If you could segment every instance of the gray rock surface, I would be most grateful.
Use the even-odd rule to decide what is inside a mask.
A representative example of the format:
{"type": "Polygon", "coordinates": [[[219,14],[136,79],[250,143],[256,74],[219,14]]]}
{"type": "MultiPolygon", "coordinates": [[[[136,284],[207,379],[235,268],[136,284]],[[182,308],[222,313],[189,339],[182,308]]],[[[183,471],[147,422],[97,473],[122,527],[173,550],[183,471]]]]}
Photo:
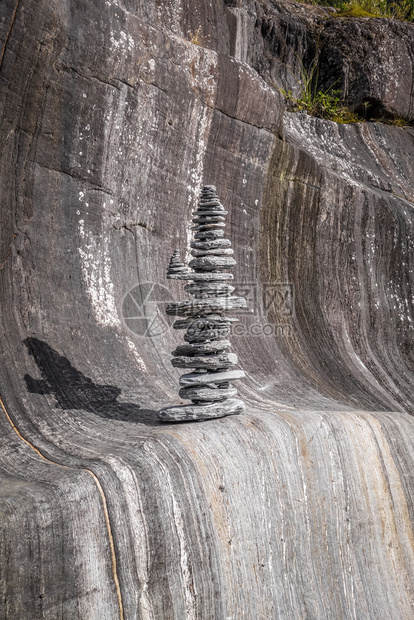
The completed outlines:
{"type": "Polygon", "coordinates": [[[413,25],[395,20],[386,20],[377,18],[354,20],[356,19],[336,18],[330,20],[323,30],[320,41],[320,52],[319,75],[321,86],[325,88],[332,86],[341,90],[344,98],[355,109],[367,118],[401,117],[414,121],[414,103],[412,91],[412,78],[414,71],[414,43],[412,35],[413,25]]]}
{"type": "MultiPolygon", "coordinates": [[[[313,59],[316,33],[334,25],[344,49],[336,57],[345,75],[364,76],[364,97],[384,97],[384,107],[402,115],[412,105],[411,64],[404,50],[412,50],[413,25],[381,21],[380,76],[366,72],[360,48],[373,20],[333,21],[328,10],[291,2],[175,2],[5,0],[0,6],[0,191],[2,199],[0,214],[0,498],[0,616],[6,620],[215,620],[240,619],[397,620],[412,618],[413,582],[413,330],[413,130],[373,123],[343,126],[285,113],[279,89],[295,82],[282,63],[298,67],[297,56],[313,59]],[[165,282],[165,267],[176,246],[184,259],[199,187],[205,179],[213,179],[229,213],[227,230],[235,251],[237,283],[250,283],[253,312],[242,315],[232,342],[247,375],[238,387],[248,407],[242,414],[197,424],[159,424],[155,412],[176,403],[178,373],[168,361],[180,335],[163,322],[157,336],[130,330],[122,317],[123,300],[139,286],[139,321],[150,321],[152,304],[164,320],[164,304],[177,300],[187,276],[165,282]],[[192,44],[187,37],[201,25],[205,48],[192,44]],[[358,39],[345,40],[346,28],[358,30],[358,39]],[[347,61],[353,46],[355,63],[347,61]]],[[[199,274],[199,281],[225,278],[199,274]]],[[[365,58],[373,59],[368,43],[365,58]]]]}

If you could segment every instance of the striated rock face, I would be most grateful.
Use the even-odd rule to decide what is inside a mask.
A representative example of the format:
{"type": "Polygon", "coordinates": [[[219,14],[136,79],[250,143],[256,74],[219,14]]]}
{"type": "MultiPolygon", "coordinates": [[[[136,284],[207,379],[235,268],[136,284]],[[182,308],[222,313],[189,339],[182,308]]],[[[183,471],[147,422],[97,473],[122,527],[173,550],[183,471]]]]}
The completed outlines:
{"type": "Polygon", "coordinates": [[[374,18],[362,19],[332,18],[323,30],[320,40],[320,54],[319,75],[321,85],[325,87],[332,86],[341,89],[345,100],[349,102],[353,108],[368,118],[377,118],[399,116],[414,121],[414,105],[412,93],[414,45],[412,24],[397,21],[374,18]]]}
{"type": "Polygon", "coordinates": [[[413,24],[378,18],[364,18],[360,19],[337,17],[332,9],[281,0],[265,0],[255,9],[245,10],[235,7],[230,9],[234,21],[230,21],[230,53],[252,65],[264,78],[277,86],[297,93],[300,89],[300,74],[303,69],[308,70],[314,58],[318,58],[318,84],[322,89],[331,88],[338,89],[348,104],[365,118],[383,118],[401,117],[414,121],[414,107],[412,89],[414,48],[413,24]]]}
{"type": "MultiPolygon", "coordinates": [[[[320,40],[321,77],[329,83],[337,72],[352,105],[371,99],[379,109],[411,117],[410,53],[414,26],[377,20],[335,19],[329,10],[288,2],[197,2],[22,0],[0,6],[0,158],[1,450],[0,617],[10,620],[71,619],[206,620],[292,618],[393,620],[412,617],[413,583],[413,348],[413,130],[370,123],[345,126],[285,113],[278,87],[291,88],[298,70],[297,55],[311,63],[320,40]],[[175,402],[179,371],[169,364],[170,350],[185,358],[193,342],[177,343],[164,307],[182,298],[179,281],[165,287],[165,267],[175,247],[182,255],[175,267],[190,260],[191,216],[202,183],[214,182],[229,213],[226,229],[235,255],[214,253],[230,249],[223,236],[194,242],[193,249],[236,260],[233,295],[248,298],[248,310],[232,330],[211,322],[224,352],[230,340],[247,376],[239,390],[247,408],[241,415],[195,424],[159,424],[156,411],[175,402]],[[199,27],[205,48],[190,42],[199,27]],[[375,53],[384,75],[373,71],[375,53]]],[[[195,385],[189,378],[180,388],[190,398],[195,385]]],[[[212,352],[196,344],[203,359],[212,352]]]]}

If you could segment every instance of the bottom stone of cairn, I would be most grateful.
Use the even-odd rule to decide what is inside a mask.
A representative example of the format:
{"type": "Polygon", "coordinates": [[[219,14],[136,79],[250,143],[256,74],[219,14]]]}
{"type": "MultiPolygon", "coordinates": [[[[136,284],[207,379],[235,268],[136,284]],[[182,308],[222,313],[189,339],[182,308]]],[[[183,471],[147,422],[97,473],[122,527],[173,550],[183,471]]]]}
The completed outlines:
{"type": "Polygon", "coordinates": [[[245,404],[239,399],[229,398],[223,401],[211,403],[195,404],[173,406],[162,409],[158,412],[158,418],[162,421],[201,421],[213,418],[218,418],[241,413],[245,409],[245,404]]]}

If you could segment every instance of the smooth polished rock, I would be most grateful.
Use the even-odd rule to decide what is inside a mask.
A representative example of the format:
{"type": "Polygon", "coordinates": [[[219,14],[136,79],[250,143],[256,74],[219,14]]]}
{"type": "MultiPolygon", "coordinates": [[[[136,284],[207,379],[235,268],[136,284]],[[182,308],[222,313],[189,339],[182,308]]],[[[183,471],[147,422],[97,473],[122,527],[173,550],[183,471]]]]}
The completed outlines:
{"type": "MultiPolygon", "coordinates": [[[[350,50],[354,83],[368,85],[359,102],[382,102],[402,116],[413,111],[413,24],[384,19],[334,17],[328,9],[285,0],[199,2],[23,0],[0,1],[2,133],[1,166],[0,264],[7,257],[15,229],[19,234],[1,271],[1,397],[14,425],[1,410],[1,613],[9,620],[112,620],[117,619],[196,620],[299,620],[411,620],[414,577],[412,553],[414,442],[411,317],[413,214],[413,129],[372,123],[342,125],[297,113],[282,127],[283,102],[277,89],[295,87],[282,63],[300,68],[296,57],[315,58],[315,31],[345,25],[333,39],[350,50]],[[298,315],[291,323],[295,348],[290,338],[252,337],[240,339],[240,356],[252,376],[249,391],[258,407],[247,415],[165,429],[154,426],[154,412],[174,371],[160,363],[160,339],[126,339],[116,326],[121,294],[139,281],[165,284],[163,277],[177,230],[183,244],[190,191],[200,170],[222,187],[232,213],[231,237],[246,260],[237,265],[234,278],[268,283],[293,274],[298,315]],[[80,369],[88,377],[122,388],[122,403],[96,409],[87,398],[78,403],[80,369]],[[42,373],[20,344],[24,332],[39,336],[49,347],[42,373]],[[201,24],[210,50],[185,41],[186,31],[201,24]],[[276,90],[257,75],[269,66],[268,76],[277,80],[276,90]],[[27,392],[21,378],[27,373],[37,377],[27,392]],[[131,228],[109,229],[114,216],[131,228]],[[348,29],[361,32],[358,46],[348,29]],[[57,464],[46,462],[29,444],[57,464]]],[[[321,62],[336,64],[321,38],[321,62]]]]}
{"type": "Polygon", "coordinates": [[[238,399],[230,399],[220,402],[202,405],[187,405],[170,407],[162,409],[158,412],[158,418],[163,421],[168,421],[175,422],[204,420],[223,417],[224,416],[233,415],[241,413],[245,408],[244,402],[238,399]]]}

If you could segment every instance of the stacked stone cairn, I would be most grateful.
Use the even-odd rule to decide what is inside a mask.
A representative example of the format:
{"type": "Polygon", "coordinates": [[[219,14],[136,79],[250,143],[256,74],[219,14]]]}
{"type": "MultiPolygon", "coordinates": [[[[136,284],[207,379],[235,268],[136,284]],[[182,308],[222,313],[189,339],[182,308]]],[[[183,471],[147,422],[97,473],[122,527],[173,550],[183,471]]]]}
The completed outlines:
{"type": "Polygon", "coordinates": [[[184,339],[187,343],[177,347],[173,353],[172,366],[194,370],[181,376],[179,396],[192,403],[168,407],[159,411],[158,417],[163,422],[203,420],[241,413],[245,407],[243,401],[237,398],[237,389],[231,386],[231,381],[246,376],[242,370],[230,369],[238,363],[237,355],[229,352],[230,344],[228,337],[232,323],[239,319],[227,317],[225,313],[232,310],[246,307],[246,300],[242,297],[231,296],[235,288],[228,283],[234,278],[226,270],[236,265],[230,240],[224,238],[225,217],[228,213],[220,202],[214,186],[205,184],[193,221],[195,234],[191,247],[192,259],[189,264],[191,271],[181,262],[178,250],[173,253],[167,272],[167,278],[193,281],[183,288],[195,299],[168,304],[166,311],[168,315],[180,317],[172,326],[176,329],[186,329],[184,339]]]}
{"type": "Polygon", "coordinates": [[[167,279],[174,279],[178,275],[189,271],[187,267],[181,262],[180,253],[178,249],[176,249],[171,257],[169,266],[167,270],[167,279]]]}

